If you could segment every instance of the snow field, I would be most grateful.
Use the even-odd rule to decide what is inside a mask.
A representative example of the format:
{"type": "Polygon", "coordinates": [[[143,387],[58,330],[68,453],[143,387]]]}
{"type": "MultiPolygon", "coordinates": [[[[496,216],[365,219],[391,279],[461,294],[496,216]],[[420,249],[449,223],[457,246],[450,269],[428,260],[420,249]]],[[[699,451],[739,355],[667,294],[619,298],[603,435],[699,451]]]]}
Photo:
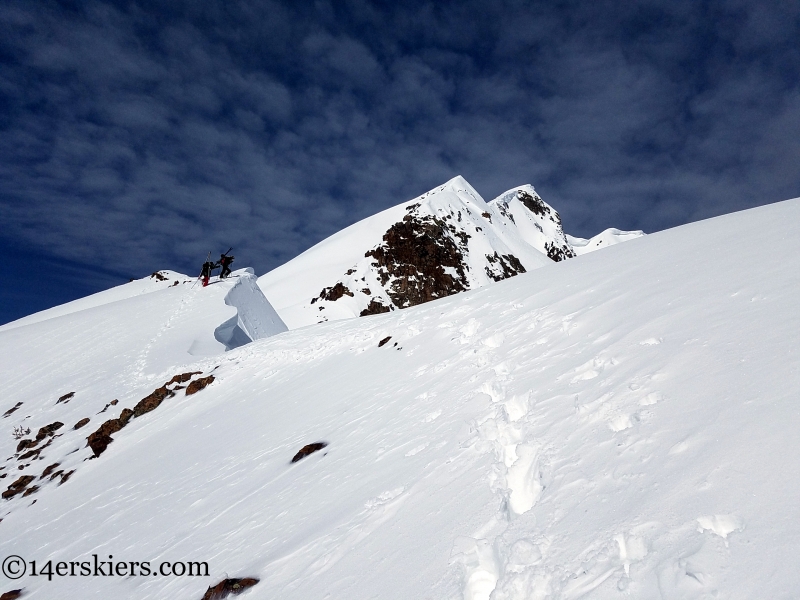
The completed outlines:
{"type": "MultiPolygon", "coordinates": [[[[176,373],[190,371],[213,372],[217,380],[194,397],[179,395],[129,425],[101,457],[85,463],[84,432],[66,432],[48,452],[72,451],[77,471],[64,486],[43,489],[33,498],[8,500],[0,528],[0,552],[40,560],[75,560],[96,553],[128,560],[207,560],[211,580],[182,578],[22,579],[30,597],[199,598],[208,586],[225,577],[260,577],[246,598],[427,598],[483,600],[557,598],[789,598],[800,586],[794,558],[800,545],[800,438],[797,295],[800,290],[800,244],[791,229],[800,216],[800,201],[790,201],[678,228],[541,269],[480,289],[395,313],[294,330],[214,356],[189,357],[166,350],[170,333],[180,322],[184,347],[194,313],[191,296],[148,296],[137,309],[143,321],[131,320],[132,304],[103,307],[0,333],[5,403],[25,402],[8,427],[30,414],[31,429],[58,419],[70,424],[113,398],[121,399],[112,417],[176,373]],[[288,463],[299,447],[320,440],[330,445],[292,466],[288,463]],[[53,403],[62,392],[77,391],[68,405],[53,403]],[[752,232],[771,232],[770,245],[752,232]]],[[[0,448],[10,457],[14,449],[9,438],[1,438],[0,448]]]]}

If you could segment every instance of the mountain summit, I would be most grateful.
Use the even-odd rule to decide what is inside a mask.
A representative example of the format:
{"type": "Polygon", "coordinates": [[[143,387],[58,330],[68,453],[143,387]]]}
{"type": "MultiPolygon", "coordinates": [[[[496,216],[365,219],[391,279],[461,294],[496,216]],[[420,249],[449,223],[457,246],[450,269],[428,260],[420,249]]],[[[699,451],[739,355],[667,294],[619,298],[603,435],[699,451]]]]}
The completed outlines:
{"type": "MultiPolygon", "coordinates": [[[[463,177],[459,176],[414,199],[381,212],[335,234],[284,265],[261,277],[259,284],[290,328],[330,320],[390,312],[479,287],[576,256],[576,252],[564,232],[559,214],[540,197],[530,184],[514,188],[487,203],[463,177]]],[[[572,237],[585,252],[601,246],[572,237]]],[[[619,232],[611,239],[640,237],[643,232],[619,232]]]]}

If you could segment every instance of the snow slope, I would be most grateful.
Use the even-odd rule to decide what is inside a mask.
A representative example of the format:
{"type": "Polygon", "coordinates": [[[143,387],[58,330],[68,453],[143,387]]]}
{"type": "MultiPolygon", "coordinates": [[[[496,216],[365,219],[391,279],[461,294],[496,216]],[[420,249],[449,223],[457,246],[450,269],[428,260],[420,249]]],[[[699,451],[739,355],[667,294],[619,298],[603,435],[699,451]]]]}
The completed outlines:
{"type": "MultiPolygon", "coordinates": [[[[261,581],[241,598],[454,599],[611,598],[792,598],[800,587],[794,557],[800,549],[800,438],[798,334],[800,330],[800,243],[792,228],[800,217],[799,199],[673,229],[407,310],[290,331],[214,356],[177,362],[165,352],[155,361],[141,322],[110,319],[114,304],[0,332],[2,410],[23,402],[2,424],[39,428],[56,420],[67,423],[41,457],[20,471],[11,436],[0,438],[6,484],[21,473],[37,473],[56,460],[76,471],[61,487],[51,482],[27,498],[17,496],[1,504],[0,555],[16,554],[31,560],[90,560],[93,553],[126,561],[208,561],[210,577],[24,577],[15,582],[0,579],[5,588],[23,587],[30,598],[200,598],[207,587],[226,577],[258,577],[261,581]],[[193,370],[216,379],[194,396],[178,393],[115,434],[106,452],[92,461],[84,439],[105,417],[94,414],[114,397],[110,419],[176,374],[193,370]],[[326,441],[326,449],[290,465],[301,445],[326,441]],[[74,432],[72,422],[89,415],[92,423],[74,432]],[[55,402],[66,391],[76,391],[67,404],[55,402]],[[769,231],[769,245],[751,231],[769,231]],[[85,317],[96,312],[94,330],[85,317]]],[[[192,305],[152,293],[129,300],[159,323],[173,309],[173,322],[193,313],[192,305]]]]}
{"type": "Polygon", "coordinates": [[[106,304],[165,289],[178,283],[194,283],[187,276],[173,271],[163,270],[154,273],[148,277],[137,280],[82,298],[42,311],[33,314],[0,326],[0,331],[2,331],[93,308],[106,304]]]}
{"type": "Polygon", "coordinates": [[[609,228],[589,239],[580,238],[567,235],[567,239],[572,248],[573,252],[577,255],[581,255],[637,238],[645,235],[643,231],[623,231],[613,228],[609,228]]]}
{"type": "MultiPolygon", "coordinates": [[[[492,283],[575,255],[564,233],[558,213],[541,199],[532,186],[526,185],[508,191],[487,204],[467,181],[459,176],[414,199],[375,215],[337,233],[259,279],[259,284],[290,328],[328,321],[397,310],[492,283]]],[[[601,245],[578,239],[578,243],[587,242],[586,250],[596,250],[601,245]]],[[[614,242],[628,239],[627,232],[618,232],[614,242]]]]}
{"type": "MultiPolygon", "coordinates": [[[[0,328],[0,350],[7,365],[22,369],[26,365],[54,373],[53,379],[69,386],[75,371],[95,369],[97,377],[121,377],[124,371],[133,371],[136,377],[152,377],[152,372],[160,372],[164,365],[176,365],[193,361],[198,357],[224,353],[230,339],[216,330],[229,330],[242,344],[284,331],[286,327],[261,293],[251,268],[235,271],[228,280],[213,279],[206,289],[184,275],[165,271],[159,272],[169,276],[165,282],[152,277],[139,280],[14,321],[0,328]]],[[[44,379],[32,388],[45,392],[50,380],[44,379]]]]}

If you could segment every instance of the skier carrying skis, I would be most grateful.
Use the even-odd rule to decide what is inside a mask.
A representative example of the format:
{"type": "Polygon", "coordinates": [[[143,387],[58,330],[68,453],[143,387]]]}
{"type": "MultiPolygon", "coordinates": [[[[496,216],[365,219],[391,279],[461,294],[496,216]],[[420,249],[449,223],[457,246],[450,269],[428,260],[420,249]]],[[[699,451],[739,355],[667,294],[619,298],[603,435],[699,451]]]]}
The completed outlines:
{"type": "Polygon", "coordinates": [[[234,260],[234,256],[229,256],[226,254],[232,250],[230,248],[226,253],[222,254],[219,259],[218,264],[222,269],[220,275],[220,279],[226,278],[231,272],[230,266],[234,260]]]}
{"type": "Polygon", "coordinates": [[[219,267],[216,263],[209,261],[205,261],[203,265],[200,277],[202,278],[202,286],[205,287],[209,284],[209,280],[213,269],[219,267]]]}

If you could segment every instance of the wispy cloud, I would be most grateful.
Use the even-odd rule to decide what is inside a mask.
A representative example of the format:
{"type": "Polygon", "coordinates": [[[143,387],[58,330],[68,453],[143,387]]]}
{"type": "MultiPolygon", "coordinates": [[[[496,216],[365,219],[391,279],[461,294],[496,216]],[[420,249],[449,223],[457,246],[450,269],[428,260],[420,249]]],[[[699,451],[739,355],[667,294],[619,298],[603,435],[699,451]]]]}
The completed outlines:
{"type": "Polygon", "coordinates": [[[587,236],[609,226],[655,230],[800,194],[800,13],[792,3],[744,2],[536,3],[405,3],[401,6],[355,1],[307,4],[269,2],[79,3],[10,0],[0,5],[0,214],[5,241],[110,271],[144,274],[162,266],[192,272],[208,250],[234,246],[241,259],[264,273],[347,224],[418,194],[461,173],[488,199],[515,185],[530,182],[562,213],[568,232],[587,236]]]}

